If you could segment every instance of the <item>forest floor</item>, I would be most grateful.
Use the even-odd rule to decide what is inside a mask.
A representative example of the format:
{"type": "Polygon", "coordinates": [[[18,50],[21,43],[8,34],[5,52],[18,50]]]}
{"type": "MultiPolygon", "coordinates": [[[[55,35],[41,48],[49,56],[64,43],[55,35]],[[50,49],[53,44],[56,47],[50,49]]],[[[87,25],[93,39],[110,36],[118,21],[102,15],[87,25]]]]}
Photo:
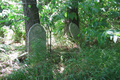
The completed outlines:
{"type": "MultiPolygon", "coordinates": [[[[27,64],[23,63],[21,63],[18,59],[18,57],[22,54],[26,53],[25,50],[25,42],[23,39],[22,42],[18,43],[12,42],[14,41],[10,39],[12,39],[13,32],[9,29],[7,29],[7,32],[9,32],[8,34],[4,34],[6,35],[4,39],[0,38],[0,44],[1,42],[0,47],[0,79],[5,76],[12,73],[14,70],[17,70],[25,66],[27,66],[27,64]]],[[[66,52],[64,51],[68,52],[68,50],[73,51],[71,50],[76,51],[72,48],[77,46],[75,45],[74,45],[69,41],[65,39],[63,39],[59,41],[57,41],[56,43],[55,38],[53,38],[51,39],[53,47],[52,45],[51,47],[53,48],[54,45],[54,50],[57,50],[58,53],[58,51],[62,52],[66,52]],[[67,41],[67,44],[63,45],[63,41],[65,44],[67,41]]],[[[49,43],[50,45],[49,39],[47,39],[47,45],[49,51],[50,49],[50,47],[49,43]]]]}
{"type": "MultiPolygon", "coordinates": [[[[5,76],[11,73],[15,70],[17,70],[25,66],[27,66],[27,64],[23,63],[18,60],[18,58],[20,55],[25,53],[25,44],[19,43],[6,44],[4,43],[5,44],[0,44],[0,79],[5,76]]],[[[70,50],[69,47],[65,46],[60,46],[58,47],[58,46],[53,48],[56,50],[62,52],[66,51],[67,52],[69,48],[70,51],[74,50],[75,51],[74,49],[76,48],[74,48],[70,50]]]]}
{"type": "Polygon", "coordinates": [[[8,32],[4,34],[4,38],[0,37],[0,80],[1,78],[1,77],[11,73],[13,70],[17,70],[18,69],[23,65],[25,64],[19,62],[17,59],[19,56],[20,55],[24,53],[25,51],[25,41],[19,42],[21,43],[16,43],[13,41],[14,35],[12,30],[10,29],[8,28],[10,27],[5,27],[5,30],[8,32]]]}
{"type": "Polygon", "coordinates": [[[26,64],[24,64],[19,62],[17,59],[19,56],[19,55],[24,53],[25,49],[25,45],[20,43],[5,44],[4,42],[4,44],[0,44],[0,77],[7,75],[5,74],[10,74],[13,70],[17,70],[18,69],[24,65],[26,64]]]}
{"type": "MultiPolygon", "coordinates": [[[[49,60],[51,61],[50,63],[55,65],[53,69],[52,67],[52,72],[53,70],[54,74],[60,73],[62,74],[66,69],[64,68],[68,67],[68,69],[70,68],[73,73],[68,74],[67,76],[75,74],[76,72],[80,73],[79,72],[79,68],[77,67],[76,69],[73,64],[78,64],[80,67],[80,65],[84,66],[80,68],[84,71],[83,74],[81,73],[83,76],[84,72],[90,71],[95,72],[96,72],[94,75],[98,74],[96,75],[104,75],[104,73],[102,73],[98,68],[98,71],[96,71],[92,68],[96,67],[97,64],[98,66],[98,60],[100,66],[97,67],[101,69],[106,69],[106,66],[104,68],[104,65],[109,65],[111,67],[108,67],[109,70],[113,70],[113,73],[110,73],[113,75],[114,71],[116,72],[114,75],[115,76],[118,74],[117,72],[120,72],[119,69],[119,64],[116,64],[117,67],[112,67],[112,66],[116,65],[112,63],[118,63],[119,61],[119,54],[120,50],[119,47],[120,47],[119,43],[115,44],[106,45],[105,47],[101,48],[97,46],[92,46],[88,47],[86,46],[83,48],[77,48],[75,45],[69,44],[69,46],[65,45],[62,46],[62,42],[59,41],[56,45],[55,42],[52,42],[52,53],[49,60]],[[73,65],[74,66],[70,66],[67,64],[69,64],[68,62],[72,63],[69,65],[73,65]],[[79,54],[80,52],[80,55],[78,56],[73,54],[79,54]],[[70,61],[76,61],[75,63],[70,61]],[[81,65],[83,64],[87,64],[85,65],[81,65]],[[80,60],[82,60],[81,61],[77,61],[80,60]],[[80,62],[82,61],[82,63],[80,62]],[[75,73],[74,72],[75,71],[76,71],[75,73]],[[70,46],[71,45],[73,46],[70,46]],[[89,54],[90,53],[92,54],[89,54]],[[73,59],[74,58],[76,59],[73,59]]],[[[12,43],[8,44],[5,40],[5,42],[0,44],[0,80],[2,79],[7,80],[13,80],[13,78],[21,80],[22,77],[20,76],[14,77],[19,74],[19,69],[22,68],[27,67],[29,72],[29,74],[27,71],[27,74],[22,76],[26,79],[29,80],[26,77],[26,75],[28,76],[32,76],[31,75],[32,72],[34,74],[34,70],[31,72],[31,68],[32,69],[36,68],[34,67],[32,68],[33,67],[28,68],[30,66],[25,63],[25,62],[23,63],[18,60],[18,58],[21,54],[25,53],[25,44],[23,43],[12,43]],[[18,73],[13,74],[14,75],[12,79],[6,77],[7,74],[12,74],[12,71],[13,73],[15,69],[16,71],[17,69],[18,73]]],[[[110,77],[109,73],[112,71],[109,71],[109,72],[105,74],[110,77]]],[[[33,78],[39,75],[38,74],[32,75],[33,76],[34,76],[33,78]]],[[[116,77],[114,77],[113,78],[113,80],[117,80],[116,77]]],[[[85,75],[90,73],[89,72],[85,74],[85,75]]],[[[47,45],[47,48],[48,46],[50,47],[50,45],[47,45]]],[[[20,74],[23,74],[22,71],[20,74]]],[[[50,48],[48,48],[48,50],[50,50],[50,48]]],[[[57,75],[58,77],[60,76],[58,75],[57,75]]],[[[91,78],[91,73],[90,76],[91,78]]],[[[109,80],[111,79],[106,79],[109,80]]],[[[116,76],[118,77],[120,76],[116,76]]],[[[31,80],[33,80],[32,78],[31,80]]],[[[81,80],[83,80],[82,78],[81,80]]],[[[37,65],[36,67],[37,68],[37,65]]],[[[10,76],[11,78],[11,75],[10,76]]]]}

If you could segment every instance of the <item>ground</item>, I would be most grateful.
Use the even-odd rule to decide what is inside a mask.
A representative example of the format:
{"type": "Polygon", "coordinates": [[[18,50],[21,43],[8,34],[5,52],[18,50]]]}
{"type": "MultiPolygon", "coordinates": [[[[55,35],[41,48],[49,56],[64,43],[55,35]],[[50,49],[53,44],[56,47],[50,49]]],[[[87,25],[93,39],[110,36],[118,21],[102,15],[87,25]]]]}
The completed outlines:
{"type": "Polygon", "coordinates": [[[7,33],[4,34],[4,38],[0,37],[0,77],[7,75],[5,74],[9,74],[14,70],[16,70],[20,68],[20,66],[21,68],[23,64],[18,62],[17,60],[18,56],[24,53],[25,51],[25,43],[24,39],[23,41],[19,43],[15,43],[13,40],[13,36],[14,36],[13,32],[10,28],[9,30],[9,27],[4,27],[7,32],[7,33]]]}
{"type": "MultiPolygon", "coordinates": [[[[25,41],[23,40],[22,39],[20,43],[18,43],[14,42],[12,38],[13,33],[12,30],[11,30],[6,27],[7,31],[7,33],[6,33],[4,38],[0,38],[0,44],[1,42],[0,47],[0,80],[3,76],[7,76],[6,75],[11,73],[12,72],[14,71],[12,70],[17,70],[25,66],[27,66],[27,64],[20,62],[18,59],[20,55],[26,53],[25,50],[25,41]]],[[[71,48],[75,47],[77,46],[73,45],[71,41],[66,38],[61,38],[61,40],[56,39],[60,36],[56,37],[52,36],[51,42],[52,46],[51,46],[54,51],[52,49],[52,53],[58,53],[58,51],[61,52],[60,54],[70,53],[67,51],[71,51],[71,49],[74,51],[76,51],[71,48]]],[[[60,68],[56,70],[61,73],[62,71],[63,73],[64,68],[63,66],[65,65],[61,64],[58,65],[60,68]]],[[[50,50],[50,39],[47,39],[47,49],[50,50]]],[[[54,62],[55,60],[53,59],[52,58],[53,62],[54,63],[58,63],[59,60],[56,61],[58,62],[54,62]]],[[[53,58],[54,57],[56,58],[55,54],[54,56],[51,57],[53,58]]],[[[59,58],[61,56],[58,56],[58,60],[59,58]]]]}
{"type": "Polygon", "coordinates": [[[18,61],[17,60],[17,59],[19,55],[24,53],[24,48],[25,48],[24,44],[18,43],[14,43],[12,44],[8,44],[10,45],[4,44],[0,44],[0,49],[1,47],[0,54],[0,77],[3,76],[7,75],[5,74],[9,74],[14,70],[16,70],[20,68],[20,66],[21,68],[23,64],[18,61]]]}

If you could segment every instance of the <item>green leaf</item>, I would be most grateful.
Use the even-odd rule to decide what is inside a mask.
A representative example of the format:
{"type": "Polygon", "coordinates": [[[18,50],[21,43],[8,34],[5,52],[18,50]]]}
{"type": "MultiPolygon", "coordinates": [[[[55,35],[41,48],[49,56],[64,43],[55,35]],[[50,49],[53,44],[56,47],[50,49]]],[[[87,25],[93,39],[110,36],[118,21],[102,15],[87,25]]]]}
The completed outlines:
{"type": "Polygon", "coordinates": [[[1,5],[2,10],[5,6],[3,5],[1,5]]]}
{"type": "Polygon", "coordinates": [[[118,36],[120,36],[120,34],[115,34],[118,36]]]}
{"type": "Polygon", "coordinates": [[[28,5],[29,8],[31,8],[31,5],[28,5]]]}
{"type": "Polygon", "coordinates": [[[13,5],[8,6],[11,8],[12,8],[15,6],[13,5]]]}
{"type": "Polygon", "coordinates": [[[41,4],[38,4],[37,6],[39,9],[41,13],[42,9],[42,8],[41,4]]]}
{"type": "Polygon", "coordinates": [[[120,3],[120,0],[114,0],[119,3],[120,3]]]}
{"type": "Polygon", "coordinates": [[[65,12],[64,16],[67,17],[67,12],[65,12]]]}
{"type": "Polygon", "coordinates": [[[29,19],[29,17],[25,16],[24,19],[28,21],[29,19]]]}
{"type": "Polygon", "coordinates": [[[16,18],[15,17],[15,16],[16,15],[12,14],[7,18],[12,19],[16,18]]]}
{"type": "Polygon", "coordinates": [[[54,4],[55,4],[55,0],[51,0],[51,3],[54,4]]]}
{"type": "Polygon", "coordinates": [[[0,20],[0,23],[6,22],[6,20],[0,20]]]}
{"type": "Polygon", "coordinates": [[[76,36],[79,37],[81,35],[79,34],[76,36]]]}
{"type": "Polygon", "coordinates": [[[74,17],[77,21],[77,17],[76,13],[73,12],[72,14],[71,12],[69,16],[73,21],[74,17]]]}

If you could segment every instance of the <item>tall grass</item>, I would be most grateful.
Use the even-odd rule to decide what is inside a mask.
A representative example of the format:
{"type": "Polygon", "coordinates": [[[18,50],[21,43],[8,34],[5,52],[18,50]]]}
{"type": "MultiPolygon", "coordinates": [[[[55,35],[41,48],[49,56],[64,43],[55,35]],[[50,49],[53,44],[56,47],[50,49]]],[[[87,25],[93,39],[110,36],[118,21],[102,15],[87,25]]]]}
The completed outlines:
{"type": "Polygon", "coordinates": [[[35,61],[35,65],[31,66],[25,68],[25,67],[20,69],[20,70],[15,71],[11,74],[4,78],[6,80],[119,80],[120,78],[120,59],[120,48],[119,50],[120,45],[118,44],[112,44],[114,45],[109,45],[104,48],[101,48],[97,46],[87,47],[87,46],[83,48],[78,52],[72,52],[68,51],[66,52],[67,56],[68,57],[64,57],[64,54],[62,54],[65,61],[60,61],[57,64],[51,61],[56,60],[58,59],[55,59],[55,54],[59,54],[57,53],[51,54],[51,56],[47,53],[46,54],[38,53],[32,54],[35,56],[33,57],[32,58],[32,62],[34,65],[34,60],[37,59],[37,65],[35,61]],[[58,66],[59,68],[62,67],[58,65],[63,64],[64,70],[61,74],[59,70],[58,72],[58,66]],[[42,57],[37,58],[35,57],[40,56],[42,57]],[[54,56],[54,58],[52,58],[53,54],[54,56]]]}
{"type": "Polygon", "coordinates": [[[116,80],[120,79],[120,62],[119,64],[120,60],[119,58],[120,56],[120,51],[119,49],[120,45],[116,45],[118,46],[110,46],[103,49],[100,48],[96,46],[91,47],[87,47],[83,49],[82,50],[78,55],[73,58],[69,59],[65,62],[66,64],[66,66],[64,72],[62,74],[58,75],[58,78],[61,80],[116,80]]]}

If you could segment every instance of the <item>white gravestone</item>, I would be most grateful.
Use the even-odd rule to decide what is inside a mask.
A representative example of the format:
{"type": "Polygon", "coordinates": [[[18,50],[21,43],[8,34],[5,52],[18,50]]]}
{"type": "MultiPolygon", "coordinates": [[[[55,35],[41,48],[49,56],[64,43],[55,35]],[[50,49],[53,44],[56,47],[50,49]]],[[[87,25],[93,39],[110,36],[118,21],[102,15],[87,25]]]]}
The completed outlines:
{"type": "Polygon", "coordinates": [[[46,52],[46,33],[43,27],[41,26],[39,26],[41,25],[37,23],[33,25],[30,29],[28,33],[28,53],[41,52],[42,53],[46,52]]]}

